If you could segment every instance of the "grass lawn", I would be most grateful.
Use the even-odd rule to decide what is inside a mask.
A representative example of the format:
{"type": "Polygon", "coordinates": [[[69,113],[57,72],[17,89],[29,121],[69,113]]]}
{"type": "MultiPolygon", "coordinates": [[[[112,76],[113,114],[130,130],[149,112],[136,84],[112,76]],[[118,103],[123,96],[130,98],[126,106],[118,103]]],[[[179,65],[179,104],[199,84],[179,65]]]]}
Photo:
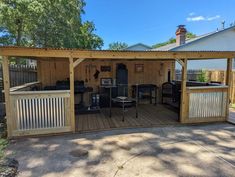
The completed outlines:
{"type": "Polygon", "coordinates": [[[6,139],[0,138],[0,160],[3,158],[5,154],[4,155],[4,151],[8,144],[8,141],[6,139]]]}
{"type": "Polygon", "coordinates": [[[235,109],[235,104],[232,104],[231,107],[235,109]]]}

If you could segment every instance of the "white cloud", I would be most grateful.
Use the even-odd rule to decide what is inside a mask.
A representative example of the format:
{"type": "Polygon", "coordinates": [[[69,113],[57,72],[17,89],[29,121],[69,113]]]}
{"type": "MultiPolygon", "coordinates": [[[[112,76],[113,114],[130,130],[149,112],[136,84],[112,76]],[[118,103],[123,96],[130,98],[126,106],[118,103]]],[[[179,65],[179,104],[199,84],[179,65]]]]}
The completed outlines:
{"type": "Polygon", "coordinates": [[[220,18],[220,15],[215,15],[217,16],[209,17],[206,19],[209,21],[215,20],[220,18]]]}
{"type": "Polygon", "coordinates": [[[201,16],[192,16],[194,17],[191,16],[186,18],[186,20],[190,22],[193,21],[212,21],[220,18],[220,15],[216,15],[216,16],[207,17],[201,16]]]}
{"type": "Polygon", "coordinates": [[[189,12],[189,16],[193,16],[196,15],[195,12],[191,12],[190,14],[189,12]]]}
{"type": "Polygon", "coordinates": [[[189,17],[185,20],[190,21],[204,21],[205,19],[205,17],[201,16],[197,16],[193,17],[189,17]]]}

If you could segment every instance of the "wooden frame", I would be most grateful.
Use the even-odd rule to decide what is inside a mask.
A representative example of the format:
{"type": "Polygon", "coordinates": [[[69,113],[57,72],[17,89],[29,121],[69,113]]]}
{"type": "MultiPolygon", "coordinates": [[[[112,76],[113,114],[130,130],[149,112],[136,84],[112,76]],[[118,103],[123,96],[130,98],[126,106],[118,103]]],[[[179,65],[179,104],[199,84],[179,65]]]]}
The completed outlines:
{"type": "Polygon", "coordinates": [[[186,90],[187,74],[187,59],[182,59],[181,61],[180,59],[182,66],[182,75],[181,90],[181,97],[180,112],[180,122],[182,123],[186,122],[187,117],[187,113],[185,107],[186,109],[187,103],[186,90]]]}
{"type": "Polygon", "coordinates": [[[227,111],[226,111],[228,107],[227,103],[228,97],[228,86],[210,86],[206,87],[188,87],[186,88],[185,97],[184,99],[186,104],[184,106],[184,111],[183,122],[181,123],[197,123],[210,122],[225,121],[227,116],[227,111]],[[197,98],[197,102],[201,99],[207,99],[206,103],[202,106],[206,106],[200,108],[196,106],[198,104],[193,104],[192,106],[196,107],[191,109],[194,112],[198,112],[198,115],[201,115],[190,119],[190,114],[192,114],[190,111],[190,99],[192,94],[200,94],[204,96],[202,97],[203,96],[197,98]],[[216,93],[222,95],[218,98],[216,94],[216,93]],[[213,114],[212,115],[211,110],[216,110],[212,112],[214,112],[217,114],[213,114]],[[211,95],[210,97],[206,97],[207,94],[211,95]],[[200,109],[204,107],[204,110],[200,109]],[[216,96],[217,99],[215,99],[215,96],[216,96]]]}
{"type": "Polygon", "coordinates": [[[103,86],[110,86],[114,83],[113,82],[112,78],[100,78],[100,85],[103,86]],[[105,83],[106,81],[106,85],[105,83]]]}
{"type": "MultiPolygon", "coordinates": [[[[231,74],[232,68],[232,59],[235,58],[235,51],[202,51],[145,51],[104,51],[102,50],[98,51],[94,50],[58,49],[43,49],[37,48],[15,47],[0,47],[0,56],[3,56],[3,64],[4,86],[6,105],[8,138],[13,136],[12,125],[15,123],[12,123],[12,118],[10,106],[11,105],[10,94],[9,72],[8,67],[9,61],[9,57],[15,56],[16,57],[30,57],[38,60],[40,70],[38,78],[41,80],[40,75],[41,71],[40,60],[49,60],[53,59],[60,60],[65,60],[69,61],[70,94],[70,105],[74,105],[74,68],[76,67],[86,59],[103,60],[122,60],[145,61],[161,60],[162,62],[172,60],[178,61],[181,65],[183,70],[182,73],[181,98],[180,115],[180,123],[187,123],[187,119],[188,111],[187,113],[188,102],[187,89],[186,85],[187,77],[187,60],[193,60],[216,59],[227,58],[227,81],[228,89],[227,93],[230,94],[231,82],[232,78],[231,74]]],[[[70,113],[71,129],[74,133],[75,129],[75,113],[74,106],[70,106],[70,113]]],[[[229,100],[227,100],[226,108],[227,112],[226,117],[228,117],[229,100]]],[[[216,118],[209,120],[214,121],[219,120],[216,118]]],[[[172,63],[172,69],[176,66],[172,63]]],[[[45,132],[50,133],[50,130],[45,132]]],[[[200,121],[198,120],[194,122],[200,121]]]]}
{"type": "Polygon", "coordinates": [[[69,65],[70,81],[70,100],[71,110],[70,108],[71,114],[71,127],[73,132],[75,132],[75,110],[74,105],[73,107],[75,101],[74,94],[74,64],[73,59],[71,56],[69,59],[69,65]]]}
{"type": "Polygon", "coordinates": [[[3,56],[3,73],[4,89],[5,101],[6,107],[5,105],[6,109],[7,125],[8,138],[9,137],[13,136],[12,135],[12,119],[10,105],[11,101],[10,103],[10,86],[9,69],[9,58],[7,56],[3,56]]]}
{"type": "MultiPolygon", "coordinates": [[[[227,60],[227,64],[226,79],[226,84],[228,87],[228,93],[227,91],[228,96],[227,103],[227,107],[229,107],[230,101],[230,96],[232,88],[232,86],[233,82],[232,84],[233,79],[232,76],[233,78],[232,68],[233,62],[233,58],[228,58],[227,60]]],[[[226,115],[227,121],[229,117],[229,109],[227,109],[226,115]]]]}
{"type": "Polygon", "coordinates": [[[103,65],[101,66],[100,67],[100,72],[111,72],[112,71],[112,67],[109,65],[103,65]]]}
{"type": "Polygon", "coordinates": [[[144,64],[135,64],[135,73],[140,73],[144,72],[144,64]]]}
{"type": "Polygon", "coordinates": [[[70,98],[70,91],[66,90],[59,90],[55,91],[16,91],[10,93],[11,119],[11,128],[12,136],[23,136],[51,133],[71,132],[71,122],[70,117],[71,107],[69,102],[70,98]],[[38,115],[35,118],[34,115],[38,115]]]}
{"type": "Polygon", "coordinates": [[[235,58],[235,51],[178,51],[120,51],[98,50],[74,50],[68,49],[38,48],[16,47],[0,47],[0,56],[11,56],[34,57],[35,59],[44,58],[55,58],[59,59],[64,58],[72,58],[95,59],[99,59],[103,60],[108,59],[122,60],[131,59],[136,60],[141,59],[145,60],[156,59],[164,60],[189,58],[190,60],[195,59],[195,60],[202,59],[212,59],[231,58],[235,58]]]}

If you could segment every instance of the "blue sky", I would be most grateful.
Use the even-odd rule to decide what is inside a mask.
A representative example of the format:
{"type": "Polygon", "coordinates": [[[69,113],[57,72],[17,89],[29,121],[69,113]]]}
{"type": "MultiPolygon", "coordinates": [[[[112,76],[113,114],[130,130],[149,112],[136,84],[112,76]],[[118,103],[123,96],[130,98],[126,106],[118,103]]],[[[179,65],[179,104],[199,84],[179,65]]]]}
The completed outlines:
{"type": "Polygon", "coordinates": [[[156,43],[163,42],[175,35],[176,26],[183,23],[189,31],[198,35],[207,33],[213,31],[221,27],[221,21],[225,20],[225,26],[229,26],[230,23],[235,22],[235,0],[163,0],[165,1],[152,0],[86,0],[85,15],[83,15],[83,20],[93,21],[95,24],[97,29],[96,33],[104,39],[104,49],[107,49],[109,43],[116,41],[126,42],[130,45],[140,42],[144,43],[148,45],[152,45],[156,43]]]}

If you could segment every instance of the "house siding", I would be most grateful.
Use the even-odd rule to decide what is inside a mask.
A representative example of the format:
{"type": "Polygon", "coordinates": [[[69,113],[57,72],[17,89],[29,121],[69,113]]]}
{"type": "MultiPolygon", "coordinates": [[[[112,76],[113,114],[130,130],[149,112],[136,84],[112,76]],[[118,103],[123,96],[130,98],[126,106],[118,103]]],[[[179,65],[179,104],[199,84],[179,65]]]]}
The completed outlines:
{"type": "MultiPolygon", "coordinates": [[[[172,49],[174,51],[235,51],[235,29],[231,29],[229,30],[225,30],[221,32],[213,34],[213,35],[205,37],[193,42],[178,48],[172,49]]],[[[223,60],[216,60],[210,61],[206,60],[202,61],[191,61],[189,64],[188,68],[191,69],[226,69],[226,60],[222,59],[223,60]]],[[[235,66],[233,63],[233,67],[235,70],[235,66]]]]}

